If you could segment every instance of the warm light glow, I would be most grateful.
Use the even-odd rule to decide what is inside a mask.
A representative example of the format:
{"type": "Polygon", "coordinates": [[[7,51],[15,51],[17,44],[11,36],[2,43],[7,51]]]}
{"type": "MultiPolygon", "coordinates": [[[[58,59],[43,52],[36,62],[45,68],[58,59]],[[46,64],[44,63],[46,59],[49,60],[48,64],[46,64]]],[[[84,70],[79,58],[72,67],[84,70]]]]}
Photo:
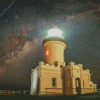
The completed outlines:
{"type": "Polygon", "coordinates": [[[49,54],[47,50],[47,56],[49,54]]]}
{"type": "Polygon", "coordinates": [[[57,28],[53,28],[47,31],[48,35],[47,37],[59,37],[64,38],[62,35],[63,32],[59,29],[57,28]]]}
{"type": "Polygon", "coordinates": [[[46,52],[46,56],[50,55],[49,54],[49,50],[47,48],[46,52]]]}

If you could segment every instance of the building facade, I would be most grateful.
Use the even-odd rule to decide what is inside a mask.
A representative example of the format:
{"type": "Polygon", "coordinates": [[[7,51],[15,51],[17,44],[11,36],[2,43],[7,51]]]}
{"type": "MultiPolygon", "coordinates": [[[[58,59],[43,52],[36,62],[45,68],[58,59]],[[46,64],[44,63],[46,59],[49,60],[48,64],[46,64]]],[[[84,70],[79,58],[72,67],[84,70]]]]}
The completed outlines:
{"type": "MultiPolygon", "coordinates": [[[[45,62],[39,62],[39,64],[36,68],[31,70],[31,95],[37,94],[38,95],[69,95],[84,94],[96,92],[96,89],[97,85],[92,83],[91,80],[91,75],[89,71],[90,70],[84,70],[82,64],[75,65],[75,63],[74,62],[70,62],[69,65],[66,66],[64,59],[64,51],[66,47],[66,43],[65,39],[56,35],[57,34],[58,34],[57,28],[54,28],[49,31],[50,32],[54,31],[56,36],[51,36],[47,38],[43,41],[43,46],[45,50],[45,62]]],[[[53,32],[52,34],[54,34],[53,32]]]]}

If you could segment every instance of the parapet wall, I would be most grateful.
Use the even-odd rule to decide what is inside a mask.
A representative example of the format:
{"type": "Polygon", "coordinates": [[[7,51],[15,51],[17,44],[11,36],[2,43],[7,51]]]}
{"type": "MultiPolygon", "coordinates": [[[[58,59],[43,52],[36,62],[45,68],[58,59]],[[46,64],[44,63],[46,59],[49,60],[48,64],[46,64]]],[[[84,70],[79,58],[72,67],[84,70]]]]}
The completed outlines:
{"type": "Polygon", "coordinates": [[[73,68],[76,69],[81,69],[82,70],[83,69],[83,65],[81,64],[75,65],[75,63],[74,62],[70,62],[69,65],[66,66],[65,69],[73,68]]]}
{"type": "MultiPolygon", "coordinates": [[[[45,64],[45,63],[41,61],[40,63],[39,61],[39,66],[37,67],[41,68],[50,69],[61,70],[61,65],[66,65],[65,64],[65,62],[61,62],[57,61],[57,66],[53,65],[45,64]]],[[[62,66],[64,67],[66,66],[62,66]]]]}
{"type": "Polygon", "coordinates": [[[76,70],[77,71],[82,71],[82,74],[86,75],[84,74],[90,74],[90,70],[86,69],[86,70],[83,69],[83,65],[81,64],[77,64],[76,66],[74,62],[70,62],[69,65],[68,64],[65,68],[65,70],[72,69],[76,70]]]}

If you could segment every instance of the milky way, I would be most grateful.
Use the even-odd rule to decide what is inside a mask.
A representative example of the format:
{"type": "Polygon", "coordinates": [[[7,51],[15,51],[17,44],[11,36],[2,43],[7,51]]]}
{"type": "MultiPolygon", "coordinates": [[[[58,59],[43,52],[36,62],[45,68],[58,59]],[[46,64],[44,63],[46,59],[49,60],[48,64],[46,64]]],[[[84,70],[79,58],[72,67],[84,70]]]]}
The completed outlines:
{"type": "Polygon", "coordinates": [[[43,39],[46,38],[47,34],[46,31],[52,27],[52,25],[55,25],[63,31],[63,37],[64,35],[66,42],[67,40],[67,47],[65,51],[65,61],[67,65],[70,61],[74,61],[76,64],[81,63],[83,64],[83,68],[88,69],[90,69],[90,73],[94,75],[92,79],[93,80],[98,83],[100,82],[99,76],[100,74],[100,62],[99,64],[100,58],[99,48],[100,40],[99,41],[100,34],[99,36],[100,28],[100,16],[99,18],[100,13],[99,4],[91,3],[92,2],[82,3],[72,3],[64,2],[52,3],[48,1],[50,0],[43,0],[45,1],[44,6],[34,6],[30,5],[26,6],[27,5],[18,6],[16,2],[1,16],[0,24],[1,22],[0,29],[0,78],[1,86],[6,85],[12,87],[20,87],[30,89],[30,73],[31,69],[36,67],[37,66],[39,61],[44,61],[45,56],[44,54],[44,50],[42,46],[43,39]],[[97,77],[97,79],[96,80],[93,78],[97,77]],[[95,72],[93,71],[95,66],[95,72]]]}

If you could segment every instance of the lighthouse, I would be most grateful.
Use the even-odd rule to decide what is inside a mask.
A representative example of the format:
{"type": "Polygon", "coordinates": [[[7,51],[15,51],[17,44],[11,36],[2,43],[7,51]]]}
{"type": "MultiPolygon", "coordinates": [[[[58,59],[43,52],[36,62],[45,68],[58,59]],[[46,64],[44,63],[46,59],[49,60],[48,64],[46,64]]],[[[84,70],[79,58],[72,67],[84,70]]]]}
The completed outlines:
{"type": "Polygon", "coordinates": [[[47,39],[46,37],[43,41],[43,46],[45,53],[45,62],[41,61],[39,62],[38,66],[34,69],[31,70],[31,88],[30,95],[40,95],[38,96],[45,95],[43,96],[52,95],[75,95],[80,94],[95,93],[97,88],[97,84],[94,84],[91,80],[91,75],[89,70],[88,69],[86,70],[83,69],[83,65],[81,64],[76,64],[73,62],[71,62],[67,65],[65,65],[64,55],[64,51],[66,48],[66,40],[64,39],[62,30],[55,26],[47,31],[47,39]]]}
{"type": "Polygon", "coordinates": [[[48,35],[46,39],[44,39],[43,44],[43,46],[45,50],[45,62],[46,64],[55,65],[58,63],[56,62],[60,62],[60,63],[63,67],[65,63],[64,58],[64,51],[66,47],[66,41],[63,36],[62,34],[63,34],[62,30],[58,29],[58,27],[54,26],[54,27],[47,31],[48,35]]]}

